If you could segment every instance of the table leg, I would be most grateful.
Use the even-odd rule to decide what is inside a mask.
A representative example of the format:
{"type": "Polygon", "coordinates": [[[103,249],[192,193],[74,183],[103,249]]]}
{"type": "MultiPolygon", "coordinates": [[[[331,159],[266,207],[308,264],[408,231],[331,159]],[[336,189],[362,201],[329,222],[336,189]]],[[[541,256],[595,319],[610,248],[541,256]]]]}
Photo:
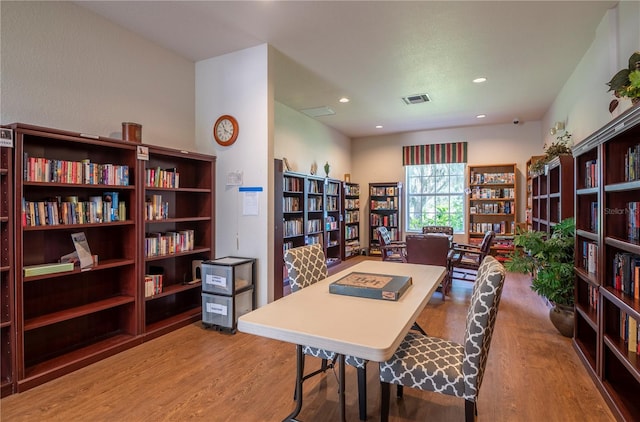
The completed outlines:
{"type": "Polygon", "coordinates": [[[345,389],[345,356],[341,354],[339,356],[339,395],[340,417],[340,421],[345,422],[346,418],[345,389]]]}
{"type": "Polygon", "coordinates": [[[296,355],[297,359],[296,376],[296,406],[292,413],[285,418],[283,422],[291,421],[295,421],[295,417],[300,413],[302,406],[303,394],[302,390],[304,367],[304,362],[303,347],[300,345],[296,345],[296,355]]]}

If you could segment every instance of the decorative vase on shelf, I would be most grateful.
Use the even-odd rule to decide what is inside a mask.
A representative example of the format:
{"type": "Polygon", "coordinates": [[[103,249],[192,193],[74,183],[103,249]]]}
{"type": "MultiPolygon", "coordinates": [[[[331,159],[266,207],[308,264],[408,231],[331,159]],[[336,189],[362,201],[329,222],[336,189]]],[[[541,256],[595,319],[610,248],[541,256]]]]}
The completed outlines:
{"type": "Polygon", "coordinates": [[[328,162],[326,162],[324,166],[324,170],[327,178],[329,176],[330,166],[328,162]]]}

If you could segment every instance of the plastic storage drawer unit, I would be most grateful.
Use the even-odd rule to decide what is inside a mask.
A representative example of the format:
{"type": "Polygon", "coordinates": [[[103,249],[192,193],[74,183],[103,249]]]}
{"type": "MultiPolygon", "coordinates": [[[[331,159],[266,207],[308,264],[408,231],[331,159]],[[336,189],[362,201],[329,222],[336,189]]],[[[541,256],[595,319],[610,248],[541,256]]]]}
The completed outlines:
{"type": "Polygon", "coordinates": [[[230,295],[245,288],[254,284],[253,277],[253,267],[254,259],[250,258],[227,257],[214,260],[205,261],[201,264],[202,284],[202,288],[203,292],[226,295],[230,295]]]}
{"type": "Polygon", "coordinates": [[[230,329],[232,333],[235,332],[235,326],[237,318],[253,310],[253,290],[248,290],[233,296],[224,296],[202,293],[202,306],[203,310],[202,317],[203,324],[206,326],[215,326],[218,328],[225,328],[230,329]]]}

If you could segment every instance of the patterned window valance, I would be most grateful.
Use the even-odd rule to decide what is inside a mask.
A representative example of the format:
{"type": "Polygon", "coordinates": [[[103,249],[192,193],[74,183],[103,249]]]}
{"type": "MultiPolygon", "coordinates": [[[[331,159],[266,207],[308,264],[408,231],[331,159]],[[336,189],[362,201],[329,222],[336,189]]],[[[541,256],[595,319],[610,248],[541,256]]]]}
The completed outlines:
{"type": "Polygon", "coordinates": [[[467,142],[459,142],[455,143],[407,146],[403,147],[403,166],[410,165],[453,163],[467,163],[467,142]]]}

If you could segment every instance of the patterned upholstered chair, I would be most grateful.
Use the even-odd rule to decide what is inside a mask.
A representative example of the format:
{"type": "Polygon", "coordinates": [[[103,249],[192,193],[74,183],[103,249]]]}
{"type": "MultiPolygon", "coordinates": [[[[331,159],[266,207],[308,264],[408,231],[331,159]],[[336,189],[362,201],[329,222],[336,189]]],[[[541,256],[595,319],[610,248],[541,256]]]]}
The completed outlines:
{"type": "MultiPolygon", "coordinates": [[[[314,244],[295,248],[285,251],[284,258],[289,277],[292,293],[311,285],[326,278],[328,273],[322,245],[314,244]]],[[[359,410],[360,420],[366,420],[366,367],[367,361],[363,359],[346,355],[345,360],[346,364],[357,368],[359,399],[359,410]]],[[[332,367],[337,358],[337,353],[318,348],[303,345],[303,356],[308,355],[322,359],[321,368],[308,374],[304,375],[300,383],[313,376],[323,372],[332,367]]],[[[302,394],[302,386],[300,385],[300,394],[302,394]]],[[[304,360],[302,366],[304,367],[304,360]]]]}
{"type": "Polygon", "coordinates": [[[406,262],[406,246],[405,242],[397,241],[392,241],[390,234],[386,227],[382,226],[377,228],[376,232],[377,232],[380,249],[383,261],[389,261],[406,262]]]}
{"type": "Polygon", "coordinates": [[[448,285],[449,289],[453,280],[474,281],[477,275],[477,271],[481,263],[489,253],[492,244],[495,237],[495,232],[491,231],[487,231],[480,245],[475,245],[458,243],[453,246],[449,253],[448,260],[448,274],[449,280],[448,285]]]}
{"type": "Polygon", "coordinates": [[[425,336],[410,331],[390,360],[380,363],[381,397],[381,421],[387,421],[390,401],[390,384],[398,384],[398,397],[402,397],[402,386],[450,395],[465,399],[465,421],[474,421],[477,414],[476,402],[483,377],[505,277],[505,269],[494,257],[486,256],[478,270],[478,276],[473,286],[471,302],[467,312],[465,336],[462,344],[434,337],[425,336]]]}

